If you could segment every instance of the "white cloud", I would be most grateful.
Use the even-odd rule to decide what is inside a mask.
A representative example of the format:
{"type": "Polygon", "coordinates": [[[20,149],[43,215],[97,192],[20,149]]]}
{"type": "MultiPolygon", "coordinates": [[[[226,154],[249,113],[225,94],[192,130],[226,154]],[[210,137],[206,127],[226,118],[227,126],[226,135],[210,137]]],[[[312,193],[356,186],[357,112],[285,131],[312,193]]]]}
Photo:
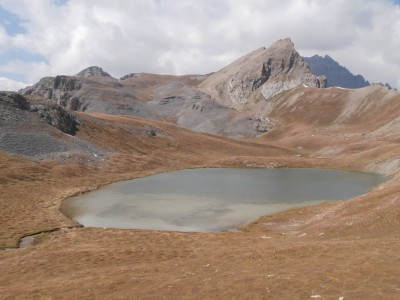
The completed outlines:
{"type": "Polygon", "coordinates": [[[17,91],[27,86],[27,84],[9,79],[4,77],[0,77],[0,91],[17,91]]]}
{"type": "Polygon", "coordinates": [[[46,76],[51,72],[50,66],[43,62],[26,62],[19,60],[14,60],[6,63],[0,66],[0,71],[10,74],[14,73],[19,74],[24,74],[27,82],[36,82],[38,78],[46,76]]]}
{"type": "Polygon", "coordinates": [[[181,73],[206,73],[218,70],[239,56],[284,37],[291,37],[300,53],[304,55],[328,54],[354,72],[363,74],[368,80],[388,82],[399,87],[400,77],[400,57],[398,53],[400,42],[400,8],[388,0],[288,0],[284,1],[264,0],[207,0],[201,1],[179,0],[112,0],[72,0],[61,6],[50,0],[33,1],[27,0],[0,0],[0,5],[24,19],[27,33],[13,37],[7,36],[0,30],[0,49],[16,48],[45,56],[49,64],[10,62],[0,65],[0,70],[24,75],[29,73],[26,80],[36,81],[42,76],[61,74],[73,74],[90,65],[99,65],[116,77],[132,72],[181,73]]]}

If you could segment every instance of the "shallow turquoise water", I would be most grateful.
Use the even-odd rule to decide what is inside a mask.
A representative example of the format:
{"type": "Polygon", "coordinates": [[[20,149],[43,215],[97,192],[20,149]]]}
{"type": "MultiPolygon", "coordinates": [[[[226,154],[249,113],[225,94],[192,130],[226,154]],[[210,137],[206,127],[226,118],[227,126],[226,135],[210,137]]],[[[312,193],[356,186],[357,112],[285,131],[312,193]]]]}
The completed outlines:
{"type": "Polygon", "coordinates": [[[215,231],[230,230],[250,222],[261,216],[296,207],[301,207],[327,201],[352,198],[363,193],[385,181],[385,177],[377,174],[321,169],[239,169],[194,169],[170,172],[112,184],[92,192],[65,200],[61,208],[62,212],[88,227],[102,227],[148,229],[187,231],[215,231]]]}

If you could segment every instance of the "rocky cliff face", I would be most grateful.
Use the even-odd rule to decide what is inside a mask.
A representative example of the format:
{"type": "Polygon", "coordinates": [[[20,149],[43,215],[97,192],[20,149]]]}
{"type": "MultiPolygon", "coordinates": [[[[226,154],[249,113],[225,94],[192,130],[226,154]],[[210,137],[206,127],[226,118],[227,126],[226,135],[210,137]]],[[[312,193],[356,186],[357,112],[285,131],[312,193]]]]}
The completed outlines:
{"type": "Polygon", "coordinates": [[[328,87],[332,87],[355,88],[360,88],[365,87],[370,85],[370,83],[364,79],[363,75],[354,75],[346,68],[342,66],[336,61],[327,55],[323,57],[318,55],[314,55],[314,56],[306,58],[305,59],[309,65],[313,73],[317,75],[325,75],[327,79],[328,87]]]}
{"type": "Polygon", "coordinates": [[[75,111],[79,110],[84,111],[86,110],[86,107],[81,99],[81,91],[83,83],[81,79],[74,77],[62,75],[54,77],[46,77],[41,79],[38,83],[31,87],[28,87],[22,90],[21,93],[27,95],[36,95],[41,96],[48,99],[53,100],[58,104],[75,111]]]}
{"type": "Polygon", "coordinates": [[[84,127],[88,126],[86,122],[79,118],[72,112],[60,106],[53,101],[37,96],[25,96],[12,92],[0,92],[0,151],[24,156],[36,160],[52,160],[54,159],[62,161],[73,159],[84,159],[88,164],[96,160],[101,160],[104,151],[93,144],[82,139],[75,134],[80,126],[84,127]]]}
{"type": "Polygon", "coordinates": [[[20,110],[25,111],[36,114],[41,120],[50,125],[68,134],[74,135],[76,131],[77,119],[75,115],[61,106],[53,102],[47,101],[43,99],[38,98],[34,99],[29,99],[19,94],[12,92],[0,92],[0,102],[4,108],[4,111],[6,111],[5,115],[8,115],[11,119],[15,118],[12,115],[11,110],[5,109],[7,106],[16,108],[20,110]]]}
{"type": "Polygon", "coordinates": [[[136,100],[136,96],[135,89],[129,86],[121,84],[119,80],[107,75],[101,68],[95,67],[90,67],[78,73],[78,75],[72,76],[61,75],[54,77],[48,77],[42,78],[38,83],[19,92],[24,95],[37,95],[53,101],[62,106],[74,111],[95,112],[99,112],[111,114],[120,114],[122,115],[131,114],[143,117],[154,117],[144,106],[144,104],[136,100]]]}
{"type": "Polygon", "coordinates": [[[220,102],[234,108],[239,109],[248,104],[254,102],[262,98],[267,99],[283,91],[302,85],[317,87],[325,87],[327,80],[323,77],[318,77],[313,74],[305,60],[299,55],[290,39],[284,39],[276,42],[267,48],[261,48],[246,55],[219,71],[211,75],[200,85],[200,89],[209,94],[220,102]]]}

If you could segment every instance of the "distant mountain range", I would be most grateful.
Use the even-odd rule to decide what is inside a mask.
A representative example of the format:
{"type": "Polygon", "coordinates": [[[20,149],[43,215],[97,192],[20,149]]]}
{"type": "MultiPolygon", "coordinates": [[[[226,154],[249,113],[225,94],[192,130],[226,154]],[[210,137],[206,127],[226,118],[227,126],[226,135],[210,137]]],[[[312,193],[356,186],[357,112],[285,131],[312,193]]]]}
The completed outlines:
{"type": "Polygon", "coordinates": [[[153,120],[165,120],[192,130],[238,138],[263,134],[271,128],[272,124],[268,118],[260,117],[268,99],[296,87],[305,88],[303,86],[321,88],[326,87],[326,76],[315,76],[305,61],[296,50],[291,40],[287,38],[279,40],[268,47],[263,47],[247,54],[220,70],[208,75],[188,75],[180,76],[138,73],[127,74],[119,79],[112,77],[100,67],[94,66],[85,69],[73,76],[62,75],[43,78],[37,83],[20,91],[21,94],[38,96],[54,102],[70,110],[91,113],[100,113],[120,115],[130,115],[153,120]]]}
{"type": "MultiPolygon", "coordinates": [[[[28,97],[41,98],[68,110],[89,113],[98,113],[114,115],[128,115],[148,119],[166,121],[191,130],[226,136],[232,138],[255,137],[263,134],[274,128],[275,124],[268,113],[276,99],[288,96],[289,91],[295,89],[322,90],[326,87],[335,86],[354,89],[371,85],[360,75],[355,76],[329,56],[323,57],[316,55],[310,58],[303,58],[296,50],[291,40],[287,38],[277,41],[268,47],[263,47],[244,55],[222,69],[206,75],[185,75],[181,76],[139,73],[128,74],[118,79],[96,66],[89,67],[72,76],[62,75],[43,78],[37,83],[20,91],[20,95],[28,97]]],[[[53,124],[60,117],[56,115],[47,121],[53,124]]]]}
{"type": "Polygon", "coordinates": [[[313,55],[315,56],[305,58],[313,73],[318,76],[321,75],[325,75],[327,78],[327,86],[331,87],[356,88],[360,88],[365,87],[371,84],[361,75],[353,75],[346,67],[342,66],[336,61],[326,54],[324,57],[317,55],[313,55]]]}

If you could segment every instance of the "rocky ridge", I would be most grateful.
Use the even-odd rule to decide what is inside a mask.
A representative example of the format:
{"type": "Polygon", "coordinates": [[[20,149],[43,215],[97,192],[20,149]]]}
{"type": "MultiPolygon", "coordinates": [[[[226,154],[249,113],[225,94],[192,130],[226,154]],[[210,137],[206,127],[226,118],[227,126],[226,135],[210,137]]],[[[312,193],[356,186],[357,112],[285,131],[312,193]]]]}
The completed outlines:
{"type": "MultiPolygon", "coordinates": [[[[32,86],[21,90],[20,93],[24,95],[37,95],[53,101],[60,105],[73,111],[92,112],[99,112],[109,114],[132,115],[148,118],[154,118],[154,114],[149,111],[142,102],[136,100],[136,92],[131,86],[120,84],[117,79],[107,76],[74,76],[61,75],[54,77],[48,77],[42,78],[39,82],[32,86]]],[[[85,70],[77,74],[86,74],[85,70]]]]}
{"type": "Polygon", "coordinates": [[[240,58],[221,70],[207,75],[191,75],[179,76],[142,73],[130,73],[118,79],[112,77],[99,67],[90,67],[73,76],[63,75],[43,78],[36,84],[21,91],[25,95],[37,95],[53,101],[62,106],[72,110],[93,113],[102,113],[116,115],[130,115],[173,123],[192,130],[222,135],[234,138],[257,136],[274,128],[274,121],[266,113],[269,101],[283,92],[300,87],[323,88],[329,84],[325,76],[318,76],[313,73],[305,59],[299,55],[290,39],[281,39],[270,46],[258,49],[240,58]]]}
{"type": "Polygon", "coordinates": [[[365,87],[371,84],[361,75],[354,75],[346,68],[342,66],[336,61],[334,59],[327,55],[323,57],[318,55],[313,56],[304,58],[309,65],[313,73],[317,75],[322,75],[326,76],[327,80],[327,86],[331,87],[356,88],[360,88],[365,87]]]}
{"type": "Polygon", "coordinates": [[[299,54],[295,49],[291,40],[287,38],[278,41],[267,48],[263,47],[244,56],[219,71],[212,74],[199,86],[201,90],[211,95],[221,103],[239,110],[244,106],[258,101],[261,99],[267,99],[284,91],[300,85],[305,85],[315,87],[326,87],[326,81],[325,76],[318,77],[313,74],[305,60],[299,54]]]}
{"type": "Polygon", "coordinates": [[[53,101],[62,106],[74,111],[79,111],[91,113],[103,113],[117,115],[129,115],[152,119],[159,119],[177,124],[184,127],[198,131],[229,136],[235,138],[257,135],[265,131],[265,123],[250,116],[239,115],[237,111],[219,103],[209,95],[198,89],[197,84],[203,81],[206,76],[197,75],[177,76],[140,73],[125,75],[121,81],[111,77],[102,77],[60,76],[43,78],[37,84],[19,91],[24,95],[36,95],[53,101]]]}

